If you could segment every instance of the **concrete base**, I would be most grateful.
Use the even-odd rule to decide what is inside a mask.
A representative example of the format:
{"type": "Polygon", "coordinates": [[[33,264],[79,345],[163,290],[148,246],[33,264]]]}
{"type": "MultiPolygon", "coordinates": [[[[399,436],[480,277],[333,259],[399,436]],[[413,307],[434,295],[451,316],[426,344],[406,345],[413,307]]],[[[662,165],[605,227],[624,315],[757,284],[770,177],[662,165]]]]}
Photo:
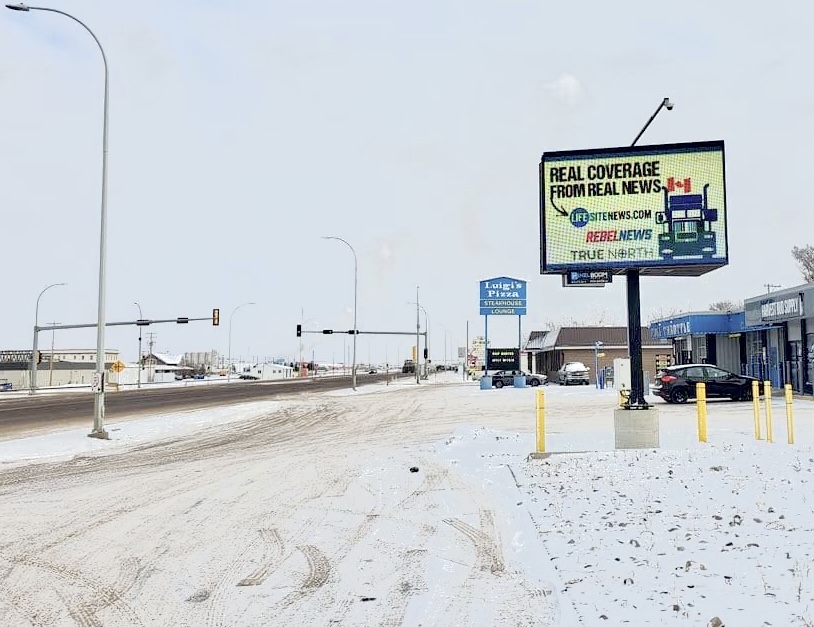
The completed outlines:
{"type": "Polygon", "coordinates": [[[483,376],[480,380],[480,390],[488,390],[492,389],[492,377],[487,375],[488,376],[483,376]]]}
{"type": "Polygon", "coordinates": [[[526,380],[525,376],[521,375],[519,376],[514,376],[513,379],[513,386],[516,388],[522,388],[526,387],[526,380]]]}
{"type": "Polygon", "coordinates": [[[646,449],[659,448],[659,425],[658,410],[654,408],[632,410],[619,408],[614,411],[615,449],[646,449]]]}
{"type": "Polygon", "coordinates": [[[535,460],[546,459],[550,457],[553,453],[545,452],[532,452],[528,455],[527,460],[535,460]]]}
{"type": "Polygon", "coordinates": [[[101,430],[92,431],[92,432],[88,434],[88,437],[99,439],[109,440],[109,433],[103,429],[101,430]]]}

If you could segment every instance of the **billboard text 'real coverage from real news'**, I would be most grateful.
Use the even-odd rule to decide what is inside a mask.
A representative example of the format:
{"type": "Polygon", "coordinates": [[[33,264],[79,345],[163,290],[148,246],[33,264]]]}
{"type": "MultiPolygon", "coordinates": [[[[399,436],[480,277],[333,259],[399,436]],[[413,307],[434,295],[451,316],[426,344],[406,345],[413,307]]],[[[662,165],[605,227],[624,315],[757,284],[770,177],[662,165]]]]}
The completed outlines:
{"type": "Polygon", "coordinates": [[[573,269],[668,268],[682,266],[722,266],[728,261],[723,141],[545,153],[541,165],[541,272],[562,273],[573,269]]]}

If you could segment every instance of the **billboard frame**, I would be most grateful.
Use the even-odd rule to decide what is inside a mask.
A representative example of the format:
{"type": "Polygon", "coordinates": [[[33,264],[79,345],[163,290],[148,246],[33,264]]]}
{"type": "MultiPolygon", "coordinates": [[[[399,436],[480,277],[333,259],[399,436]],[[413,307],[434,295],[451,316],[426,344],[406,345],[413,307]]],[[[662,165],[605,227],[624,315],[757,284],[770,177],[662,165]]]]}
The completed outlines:
{"type": "Polygon", "coordinates": [[[626,274],[628,270],[637,270],[642,276],[699,276],[729,264],[728,213],[726,189],[726,161],[725,142],[721,140],[705,141],[587,149],[551,151],[542,154],[539,166],[539,183],[540,257],[540,274],[563,274],[569,271],[584,270],[588,269],[588,264],[548,264],[546,257],[546,228],[547,190],[544,172],[544,165],[556,160],[624,157],[639,157],[660,155],[710,151],[720,152],[722,157],[723,235],[725,246],[725,256],[717,259],[696,261],[690,260],[675,260],[669,264],[648,265],[649,262],[626,262],[611,266],[594,264],[593,270],[607,270],[616,275],[626,274]]]}

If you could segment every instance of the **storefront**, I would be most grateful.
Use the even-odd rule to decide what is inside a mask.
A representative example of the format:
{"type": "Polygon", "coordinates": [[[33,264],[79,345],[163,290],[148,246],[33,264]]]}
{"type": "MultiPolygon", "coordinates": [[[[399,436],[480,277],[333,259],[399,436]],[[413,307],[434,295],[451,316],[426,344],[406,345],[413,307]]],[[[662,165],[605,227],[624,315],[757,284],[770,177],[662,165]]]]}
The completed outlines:
{"type": "Polygon", "coordinates": [[[812,394],[814,359],[814,283],[778,291],[748,299],[744,302],[746,317],[749,374],[772,382],[773,387],[780,387],[789,382],[795,391],[812,394]]]}
{"type": "Polygon", "coordinates": [[[650,335],[655,339],[672,339],[674,363],[678,364],[701,363],[709,363],[737,373],[743,372],[746,361],[747,352],[745,332],[745,316],[743,310],[734,312],[694,312],[655,321],[650,324],[650,335]]]}

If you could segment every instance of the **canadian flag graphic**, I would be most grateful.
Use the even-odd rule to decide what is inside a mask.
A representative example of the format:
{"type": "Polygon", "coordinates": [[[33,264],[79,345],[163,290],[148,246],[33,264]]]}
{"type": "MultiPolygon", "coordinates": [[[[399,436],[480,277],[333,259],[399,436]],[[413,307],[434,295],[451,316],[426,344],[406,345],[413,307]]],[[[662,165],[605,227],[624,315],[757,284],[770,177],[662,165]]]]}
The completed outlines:
{"type": "Polygon", "coordinates": [[[677,180],[673,177],[669,177],[667,183],[667,188],[668,192],[674,192],[678,189],[680,189],[685,193],[691,193],[691,178],[686,178],[682,180],[677,180]]]}

